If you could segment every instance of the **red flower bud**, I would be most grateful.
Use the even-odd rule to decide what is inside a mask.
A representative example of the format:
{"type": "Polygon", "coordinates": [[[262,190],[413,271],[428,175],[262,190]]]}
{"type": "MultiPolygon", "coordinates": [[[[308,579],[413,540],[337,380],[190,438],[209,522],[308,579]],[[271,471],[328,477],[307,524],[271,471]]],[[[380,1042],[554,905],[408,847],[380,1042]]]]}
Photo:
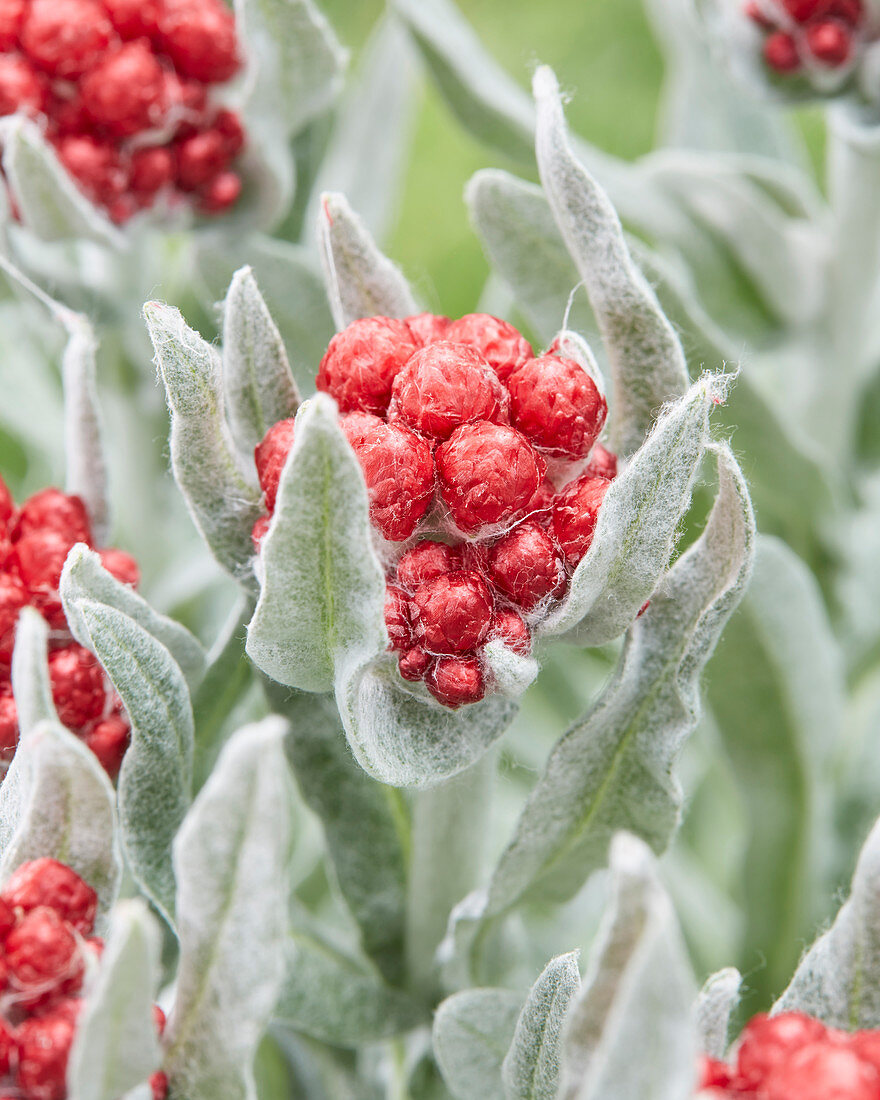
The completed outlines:
{"type": "Polygon", "coordinates": [[[387,410],[395,377],[415,351],[409,330],[403,321],[382,317],[373,317],[356,321],[333,337],[322,360],[317,378],[317,388],[333,396],[342,412],[357,410],[383,416],[387,410]]]}
{"type": "Polygon", "coordinates": [[[429,691],[439,702],[452,709],[479,701],[485,696],[485,683],[479,662],[473,657],[439,657],[426,676],[426,683],[429,691]]]}
{"type": "Polygon", "coordinates": [[[604,496],[611,483],[603,478],[593,478],[587,475],[578,479],[557,495],[553,505],[551,525],[554,536],[561,547],[569,564],[576,565],[586,553],[592,541],[595,525],[604,496]]]}
{"type": "Polygon", "coordinates": [[[542,600],[553,595],[559,595],[565,589],[566,579],[562,557],[556,544],[549,534],[536,522],[526,521],[516,527],[493,547],[488,558],[490,576],[497,588],[522,608],[529,611],[542,600]]]}
{"type": "Polygon", "coordinates": [[[98,904],[97,894],[86,882],[69,867],[53,858],[43,857],[20,865],[2,891],[2,900],[9,905],[27,912],[40,907],[48,907],[83,936],[90,934],[93,928],[98,904]]]}
{"type": "Polygon", "coordinates": [[[603,427],[607,413],[607,403],[586,371],[578,363],[552,355],[528,360],[509,375],[507,385],[511,398],[511,418],[517,429],[531,441],[536,448],[554,456],[576,459],[586,457],[603,427]]]}
{"type": "Polygon", "coordinates": [[[471,345],[481,353],[503,382],[516,367],[534,355],[530,345],[515,327],[504,321],[487,314],[470,314],[450,323],[445,340],[471,345]]]}
{"type": "Polygon", "coordinates": [[[475,572],[462,570],[437,577],[418,588],[413,595],[409,605],[414,637],[418,644],[431,653],[450,654],[467,652],[476,648],[486,639],[492,622],[494,603],[491,591],[481,576],[475,572]]]}

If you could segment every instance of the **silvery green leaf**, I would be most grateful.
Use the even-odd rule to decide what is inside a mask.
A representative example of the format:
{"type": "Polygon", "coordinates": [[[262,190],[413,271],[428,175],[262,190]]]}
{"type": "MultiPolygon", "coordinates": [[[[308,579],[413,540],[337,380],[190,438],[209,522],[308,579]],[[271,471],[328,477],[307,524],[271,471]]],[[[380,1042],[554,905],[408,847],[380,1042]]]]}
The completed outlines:
{"type": "Polygon", "coordinates": [[[332,946],[308,934],[295,931],[292,940],[288,973],[273,1018],[273,1026],[288,1028],[336,1046],[357,1048],[363,1043],[388,1039],[426,1023],[429,1017],[424,1005],[406,993],[387,985],[377,973],[334,950],[332,946]]]}
{"type": "Polygon", "coordinates": [[[74,238],[87,238],[119,248],[124,247],[126,239],[78,189],[35,124],[20,116],[11,116],[3,120],[2,135],[3,151],[3,169],[15,199],[22,223],[43,241],[56,241],[74,238]]]}
{"type": "Polygon", "coordinates": [[[182,672],[190,689],[195,689],[204,675],[206,664],[205,650],[196,637],[182,625],[156,611],[131,587],[120,582],[105,569],[98,554],[83,544],[78,544],[69,553],[61,576],[60,590],[70,630],[80,643],[85,645],[86,629],[78,610],[79,602],[86,600],[105,605],[118,611],[129,618],[167,649],[182,672]]]}
{"type": "Polygon", "coordinates": [[[332,696],[282,692],[277,686],[267,685],[272,708],[289,719],[291,727],[284,745],[304,801],[320,819],[337,884],[361,932],[361,947],[391,982],[402,981],[406,909],[407,854],[410,847],[409,809],[400,793],[376,783],[353,761],[332,696]]]}
{"type": "Polygon", "coordinates": [[[830,889],[827,878],[831,816],[823,781],[844,728],[844,673],[840,650],[830,625],[821,592],[812,573],[783,542],[763,535],[758,541],[754,575],[748,593],[720,643],[712,675],[707,678],[707,697],[737,779],[750,828],[743,866],[744,925],[740,955],[743,967],[759,953],[766,955],[767,964],[751,976],[749,985],[772,997],[782,987],[797,959],[798,945],[826,915],[830,889]],[[765,827],[771,813],[774,829],[765,827]]]}
{"type": "Polygon", "coordinates": [[[550,69],[542,66],[534,77],[534,88],[537,105],[536,150],[541,181],[564,240],[583,279],[608,355],[612,376],[611,448],[628,454],[639,447],[660,405],[685,391],[688,380],[686,361],[678,338],[662,311],[652,289],[631,258],[618,217],[605,193],[579,163],[570,147],[556,78],[550,69]]]}
{"type": "Polygon", "coordinates": [[[589,970],[568,1014],[564,1032],[559,1100],[686,1100],[693,1095],[698,1057],[697,1037],[692,1018],[695,986],[686,951],[671,903],[659,881],[655,859],[645,844],[629,834],[617,834],[612,843],[610,861],[613,883],[613,902],[591,955],[589,970]]]}
{"type": "Polygon", "coordinates": [[[512,699],[518,699],[536,679],[539,671],[538,662],[532,657],[520,655],[497,639],[486,644],[482,652],[482,658],[494,682],[495,690],[512,699]]]}
{"type": "Polygon", "coordinates": [[[178,310],[155,301],[144,305],[144,315],[156,355],[156,361],[165,386],[171,418],[170,450],[174,475],[188,505],[194,521],[218,562],[244,584],[252,579],[250,562],[253,553],[250,532],[261,512],[259,488],[255,486],[253,470],[246,467],[238,457],[224,413],[219,354],[185,323],[178,310]]]}
{"type": "Polygon", "coordinates": [[[104,951],[92,983],[88,986],[69,1061],[67,1079],[69,1100],[115,1100],[148,1079],[159,1067],[161,1057],[153,1014],[153,1001],[160,974],[158,929],[145,904],[138,899],[118,902],[112,914],[104,951]]]}
{"type": "Polygon", "coordinates": [[[833,924],[804,955],[788,987],[774,1007],[774,1012],[797,1011],[819,1018],[829,1026],[847,1030],[874,1029],[880,1026],[880,990],[876,978],[880,962],[880,823],[873,828],[861,852],[852,881],[850,896],[840,910],[833,924]]]}
{"type": "Polygon", "coordinates": [[[730,1018],[739,1003],[742,977],[736,968],[726,968],[711,975],[702,988],[696,1004],[696,1023],[700,1044],[700,1050],[712,1057],[722,1060],[727,1053],[730,1018]]]}
{"type": "Polygon", "coordinates": [[[104,770],[84,743],[56,722],[46,721],[39,723],[20,744],[0,790],[0,881],[5,881],[23,863],[39,857],[53,857],[67,864],[97,891],[101,913],[105,914],[117,896],[122,867],[116,837],[115,792],[104,770]]]}
{"type": "Polygon", "coordinates": [[[178,887],[176,911],[180,948],[175,1004],[166,1028],[164,1068],[170,1078],[170,1096],[184,1100],[255,1100],[252,1066],[255,1050],[276,1002],[283,979],[287,925],[288,869],[292,839],[291,792],[282,746],[286,724],[276,717],[234,733],[184,822],[174,842],[174,865],[178,887]]]}
{"type": "Polygon", "coordinates": [[[532,988],[520,1013],[511,1045],[502,1065],[502,1075],[506,1100],[555,1100],[559,1083],[561,1043],[561,1034],[567,1011],[580,986],[580,976],[577,951],[552,959],[532,988]]]}
{"type": "Polygon", "coordinates": [[[434,1053],[446,1083],[455,1100],[506,1100],[501,1078],[501,1068],[514,1034],[521,1007],[521,998],[511,991],[500,989],[474,989],[455,994],[442,1002],[436,1012],[433,1029],[434,1053]]]}
{"type": "Polygon", "coordinates": [[[269,312],[250,267],[244,267],[235,272],[224,302],[223,317],[222,385],[226,414],[232,435],[242,456],[250,460],[256,447],[273,424],[294,415],[299,405],[299,396],[281,336],[269,312]]]}
{"type": "Polygon", "coordinates": [[[419,311],[408,284],[401,271],[379,251],[373,239],[342,193],[326,193],[321,196],[321,211],[319,217],[319,242],[328,296],[337,329],[341,330],[356,319],[377,315],[401,318],[419,311]]]}
{"type": "Polygon", "coordinates": [[[41,614],[31,607],[25,607],[21,611],[16,628],[11,674],[13,693],[16,704],[20,739],[25,739],[37,724],[44,721],[58,721],[52,695],[47,659],[48,626],[41,614]]]}
{"type": "Polygon", "coordinates": [[[165,917],[174,922],[175,882],[171,859],[172,842],[189,807],[193,765],[193,721],[189,693],[182,672],[165,646],[120,610],[84,598],[76,604],[76,618],[85,631],[84,642],[99,659],[121,699],[132,725],[132,741],[124,757],[117,787],[122,842],[132,874],[165,917]]]}
{"type": "Polygon", "coordinates": [[[565,598],[541,626],[541,635],[566,634],[584,645],[600,645],[622,634],[651,595],[671,559],[680,522],[690,503],[692,490],[709,438],[709,412],[725,393],[725,378],[707,374],[692,386],[686,395],[662,413],[649,437],[609,487],[602,502],[591,545],[574,572],[565,598]]]}
{"type": "Polygon", "coordinates": [[[372,547],[367,492],[359,464],[338,423],[335,402],[322,393],[302,405],[296,419],[294,443],[281,476],[275,511],[258,560],[261,594],[248,630],[247,653],[260,669],[278,682],[304,691],[331,691],[337,667],[344,658],[370,659],[383,651],[387,642],[384,620],[385,577],[372,547]]]}
{"type": "Polygon", "coordinates": [[[475,898],[457,914],[448,951],[473,958],[488,927],[525,898],[565,901],[577,892],[591,872],[603,866],[611,836],[624,826],[660,852],[667,846],[679,823],[682,794],[674,769],[682,747],[696,725],[700,714],[699,678],[725,624],[742,596],[750,573],[754,549],[754,522],[745,485],[728,447],[718,448],[719,492],[703,534],[669,571],[646,612],[630,627],[613,680],[583,720],[574,725],[555,746],[519,817],[512,839],[498,861],[485,896],[475,898]]]}

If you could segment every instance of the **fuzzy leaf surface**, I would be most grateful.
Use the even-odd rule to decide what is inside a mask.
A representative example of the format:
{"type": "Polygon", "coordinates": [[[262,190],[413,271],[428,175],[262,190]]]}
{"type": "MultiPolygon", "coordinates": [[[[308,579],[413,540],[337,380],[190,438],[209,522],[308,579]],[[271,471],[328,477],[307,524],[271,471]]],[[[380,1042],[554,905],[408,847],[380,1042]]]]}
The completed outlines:
{"type": "Polygon", "coordinates": [[[275,717],[234,733],[174,841],[174,865],[178,887],[176,911],[180,946],[176,999],[166,1032],[164,1065],[174,1100],[255,1100],[252,1064],[257,1045],[275,1005],[283,978],[287,923],[288,871],[292,836],[290,783],[281,744],[286,724],[275,717]]]}
{"type": "Polygon", "coordinates": [[[512,991],[500,989],[474,989],[455,994],[442,1002],[435,1014],[433,1029],[434,1052],[447,1086],[455,1100],[506,1100],[501,1078],[501,1068],[514,1035],[521,1007],[521,998],[512,991]]]}
{"type": "Polygon", "coordinates": [[[726,1056],[731,1015],[739,1004],[742,977],[736,968],[725,968],[709,977],[700,992],[696,1005],[696,1022],[700,1043],[700,1049],[711,1057],[722,1059],[726,1056]]]}
{"type": "Polygon", "coordinates": [[[48,625],[40,613],[30,607],[25,607],[20,614],[16,629],[11,673],[13,693],[16,704],[20,740],[25,739],[36,725],[43,721],[59,722],[53,700],[47,660],[48,625]]]}

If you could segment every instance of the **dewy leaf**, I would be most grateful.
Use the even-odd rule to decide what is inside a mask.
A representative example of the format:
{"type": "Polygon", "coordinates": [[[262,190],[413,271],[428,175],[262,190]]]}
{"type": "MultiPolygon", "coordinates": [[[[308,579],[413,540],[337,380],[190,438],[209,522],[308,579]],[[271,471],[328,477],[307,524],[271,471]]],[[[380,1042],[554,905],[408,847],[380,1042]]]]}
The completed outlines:
{"type": "Polygon", "coordinates": [[[116,838],[115,792],[99,761],[83,742],[54,721],[40,722],[19,746],[0,789],[0,882],[6,881],[21,863],[41,857],[53,857],[68,865],[97,891],[101,913],[106,913],[117,895],[122,868],[116,838]]]}
{"type": "Polygon", "coordinates": [[[85,599],[77,602],[76,614],[86,633],[86,643],[99,659],[124,705],[132,726],[132,740],[123,760],[117,788],[122,841],[132,873],[169,922],[174,922],[175,882],[171,859],[172,843],[189,807],[193,765],[193,721],[189,695],[183,674],[166,648],[124,613],[111,607],[85,599]]]}
{"type": "Polygon", "coordinates": [[[215,349],[185,324],[178,310],[155,301],[144,305],[144,314],[166,391],[171,418],[170,450],[174,475],[190,509],[194,521],[218,562],[244,584],[252,584],[251,559],[253,554],[250,533],[262,510],[255,471],[244,466],[238,456],[225,418],[219,358],[215,349]]]}
{"type": "Polygon", "coordinates": [[[707,375],[692,386],[684,397],[664,411],[644,445],[611,484],[603,500],[590,548],[576,569],[564,600],[542,625],[541,634],[568,634],[583,645],[600,645],[622,634],[649,598],[667,566],[674,548],[678,526],[690,503],[692,489],[709,439],[709,412],[724,393],[725,378],[707,375]]]}
{"type": "Polygon", "coordinates": [[[321,196],[321,211],[319,217],[319,241],[328,295],[337,329],[341,330],[356,319],[377,315],[401,318],[416,313],[418,309],[406,279],[398,268],[380,252],[372,238],[343,195],[336,193],[327,193],[321,196]]]}
{"type": "Polygon", "coordinates": [[[501,1068],[516,1028],[522,1000],[515,992],[501,989],[474,989],[455,994],[441,1003],[435,1015],[433,1030],[434,1053],[446,1083],[455,1100],[506,1100],[501,1078],[501,1068]]]}
{"type": "Polygon", "coordinates": [[[25,739],[36,725],[42,721],[59,721],[54,705],[49,677],[47,659],[48,626],[44,618],[33,608],[25,607],[20,614],[16,629],[11,676],[17,714],[20,740],[25,739]]]}
{"type": "Polygon", "coordinates": [[[204,648],[195,636],[182,625],[156,611],[131,587],[120,582],[103,567],[99,554],[91,550],[84,544],[78,544],[69,552],[61,577],[60,590],[69,627],[75,638],[83,644],[86,630],[78,611],[78,604],[84,600],[106,605],[124,614],[166,648],[174,659],[192,691],[200,683],[205,671],[206,657],[204,648]]]}
{"type": "Polygon", "coordinates": [[[248,630],[247,653],[259,668],[280,683],[306,691],[331,691],[337,666],[343,656],[369,660],[386,648],[387,640],[384,622],[385,577],[372,547],[366,487],[356,457],[338,423],[335,403],[320,393],[302,405],[296,419],[294,443],[281,476],[275,512],[258,560],[261,585],[260,597],[248,630]]]}
{"type": "Polygon", "coordinates": [[[288,917],[289,863],[292,840],[291,791],[282,745],[286,724],[275,716],[236,732],[226,745],[209,780],[196,799],[174,843],[174,864],[178,886],[177,913],[180,953],[175,1004],[166,1029],[164,1070],[169,1074],[171,1097],[189,1100],[244,1100],[255,1097],[252,1068],[255,1050],[277,1000],[284,972],[288,917]]]}
{"type": "Polygon", "coordinates": [[[713,1058],[722,1059],[726,1056],[728,1044],[728,1035],[731,1015],[738,1005],[742,980],[739,971],[734,968],[726,968],[710,976],[700,993],[696,1005],[696,1023],[701,1051],[713,1058]]]}
{"type": "Polygon", "coordinates": [[[612,369],[611,448],[626,455],[639,448],[661,404],[685,391],[688,381],[686,361],[680,342],[644,276],[637,270],[626,244],[620,222],[606,194],[578,162],[570,148],[557,82],[551,70],[542,66],[534,77],[537,117],[536,151],[541,180],[563,238],[581,275],[600,329],[612,369]]]}
{"type": "Polygon", "coordinates": [[[687,1100],[694,1092],[698,1050],[692,1016],[695,987],[685,948],[671,903],[658,879],[656,863],[647,846],[629,834],[617,834],[612,845],[610,859],[614,888],[614,900],[591,956],[589,971],[569,1012],[564,1033],[559,1100],[633,1100],[636,1096],[652,1100],[687,1100]]]}
{"type": "Polygon", "coordinates": [[[223,341],[222,362],[224,402],[231,433],[243,457],[252,458],[254,450],[272,425],[295,414],[299,404],[299,396],[281,336],[269,312],[250,267],[243,267],[236,272],[228,289],[223,308],[223,341]]]}
{"type": "Polygon", "coordinates": [[[158,929],[145,904],[138,899],[118,902],[113,911],[105,948],[91,986],[86,991],[84,1007],[78,1019],[76,1034],[70,1056],[67,1079],[69,1100],[115,1100],[145,1081],[160,1065],[160,1051],[153,1014],[154,995],[159,981],[159,940],[158,929]]]}
{"type": "Polygon", "coordinates": [[[555,958],[549,963],[532,988],[521,1011],[511,1045],[502,1065],[502,1075],[506,1100],[555,1100],[559,1083],[562,1026],[570,1004],[580,985],[577,951],[555,958]]]}

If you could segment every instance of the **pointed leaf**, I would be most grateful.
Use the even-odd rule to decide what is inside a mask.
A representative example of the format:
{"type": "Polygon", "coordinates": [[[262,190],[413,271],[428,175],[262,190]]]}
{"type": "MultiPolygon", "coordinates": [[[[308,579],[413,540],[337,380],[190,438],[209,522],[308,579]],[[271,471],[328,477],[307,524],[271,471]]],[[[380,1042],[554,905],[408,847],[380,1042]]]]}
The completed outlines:
{"type": "Polygon", "coordinates": [[[628,834],[618,834],[612,845],[610,860],[614,886],[613,904],[591,956],[590,969],[568,1015],[564,1036],[559,1100],[631,1100],[639,1096],[655,1100],[685,1100],[693,1095],[698,1053],[692,1010],[695,988],[685,948],[670,901],[658,879],[655,860],[644,844],[628,834]]]}
{"type": "Polygon", "coordinates": [[[279,682],[305,691],[327,691],[332,689],[335,669],[343,657],[371,658],[383,650],[388,641],[384,624],[384,574],[372,548],[366,487],[356,457],[338,423],[335,402],[321,393],[301,407],[295,425],[295,440],[280,480],[275,512],[258,560],[261,583],[260,597],[248,631],[247,652],[258,668],[279,682]]]}
{"type": "Polygon", "coordinates": [[[436,1012],[433,1030],[434,1053],[446,1083],[455,1100],[505,1100],[501,1079],[501,1067],[515,1031],[522,999],[511,991],[500,989],[475,989],[456,994],[442,1002],[436,1012]]]}
{"type": "Polygon", "coordinates": [[[223,351],[222,355],[223,385],[226,412],[232,434],[243,456],[250,458],[268,429],[278,421],[293,416],[299,406],[299,397],[281,337],[261,294],[251,268],[246,266],[235,273],[226,296],[223,311],[223,351]]]}
{"type": "Polygon", "coordinates": [[[226,746],[213,773],[195,801],[174,843],[174,865],[178,887],[176,908],[180,946],[176,999],[166,1032],[164,1068],[170,1077],[171,1096],[195,1100],[241,1100],[254,1096],[252,1065],[257,1044],[275,1005],[283,978],[287,920],[288,871],[292,837],[290,784],[281,744],[286,725],[276,717],[238,731],[226,746]]]}
{"type": "Polygon", "coordinates": [[[544,970],[531,990],[518,1019],[512,1043],[503,1063],[502,1072],[506,1100],[556,1100],[559,1081],[562,1028],[568,1008],[580,985],[577,951],[553,959],[544,970]]]}
{"type": "Polygon", "coordinates": [[[26,607],[21,612],[16,629],[11,676],[17,714],[20,740],[25,739],[37,724],[46,720],[58,722],[49,677],[47,658],[48,626],[44,618],[34,608],[26,607]]]}
{"type": "Polygon", "coordinates": [[[639,447],[652,422],[654,414],[664,402],[684,392],[689,379],[682,346],[645,278],[634,265],[616,213],[605,193],[579,163],[570,149],[557,81],[551,70],[543,67],[535,74],[534,87],[538,110],[536,149],[542,183],[563,237],[586,286],[611,365],[613,384],[611,449],[629,454],[639,447]]]}
{"type": "Polygon", "coordinates": [[[403,273],[379,251],[374,241],[343,195],[334,193],[322,194],[319,224],[319,240],[329,300],[337,329],[343,329],[354,320],[375,315],[402,318],[417,312],[418,308],[403,273]]]}
{"type": "Polygon", "coordinates": [[[160,1066],[160,1053],[153,1013],[154,996],[159,980],[159,932],[145,904],[137,899],[118,903],[113,912],[105,948],[92,985],[88,988],[70,1056],[67,1080],[69,1100],[115,1100],[148,1079],[160,1066]]]}
{"type": "Polygon", "coordinates": [[[698,998],[696,1008],[696,1021],[701,1051],[714,1058],[723,1059],[727,1053],[730,1019],[739,1002],[742,978],[738,970],[734,968],[727,968],[712,975],[706,982],[698,998]]]}

